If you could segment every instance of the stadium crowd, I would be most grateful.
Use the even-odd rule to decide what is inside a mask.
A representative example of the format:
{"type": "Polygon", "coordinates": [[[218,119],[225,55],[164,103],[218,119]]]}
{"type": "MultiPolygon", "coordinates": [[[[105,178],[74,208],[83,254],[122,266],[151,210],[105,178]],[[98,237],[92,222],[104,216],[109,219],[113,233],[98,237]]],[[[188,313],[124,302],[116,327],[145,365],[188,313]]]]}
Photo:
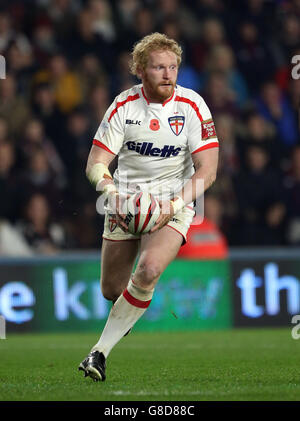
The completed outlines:
{"type": "Polygon", "coordinates": [[[133,44],[148,33],[159,31],[177,40],[183,48],[183,61],[179,73],[178,84],[195,90],[203,96],[212,113],[220,143],[220,160],[217,181],[207,193],[208,203],[206,214],[223,232],[232,246],[260,245],[300,245],[300,142],[298,119],[300,96],[300,79],[292,78],[292,57],[300,54],[300,0],[239,0],[114,0],[11,0],[0,5],[0,54],[6,58],[6,78],[0,82],[0,254],[53,253],[60,250],[100,248],[104,218],[95,211],[97,195],[85,177],[85,165],[94,134],[107,108],[118,93],[139,82],[129,73],[128,64],[133,44]]]}

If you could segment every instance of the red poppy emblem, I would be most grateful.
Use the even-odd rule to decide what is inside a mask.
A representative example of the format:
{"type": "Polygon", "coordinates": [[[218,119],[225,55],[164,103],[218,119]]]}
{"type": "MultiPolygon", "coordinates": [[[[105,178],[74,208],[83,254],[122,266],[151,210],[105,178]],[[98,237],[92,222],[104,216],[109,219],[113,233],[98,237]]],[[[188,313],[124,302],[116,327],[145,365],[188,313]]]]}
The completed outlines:
{"type": "Polygon", "coordinates": [[[155,131],[159,130],[160,127],[159,122],[157,119],[152,119],[150,122],[150,126],[149,126],[151,130],[155,131]]]}
{"type": "Polygon", "coordinates": [[[115,218],[114,217],[110,217],[109,220],[109,228],[110,232],[112,232],[116,229],[117,225],[117,222],[115,218]]]}

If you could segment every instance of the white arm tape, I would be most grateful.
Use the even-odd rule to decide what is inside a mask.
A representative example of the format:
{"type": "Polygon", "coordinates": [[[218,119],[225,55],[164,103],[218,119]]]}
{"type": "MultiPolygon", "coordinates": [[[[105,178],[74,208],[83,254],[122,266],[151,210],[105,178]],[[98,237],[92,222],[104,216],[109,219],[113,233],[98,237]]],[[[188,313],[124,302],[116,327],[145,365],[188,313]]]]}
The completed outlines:
{"type": "Polygon", "coordinates": [[[117,192],[117,189],[115,185],[113,184],[108,184],[106,185],[102,188],[101,189],[98,182],[98,185],[96,187],[96,191],[99,191],[107,196],[112,192],[117,192]]]}
{"type": "Polygon", "coordinates": [[[174,215],[178,212],[182,210],[185,206],[185,202],[184,201],[180,196],[176,196],[171,202],[173,207],[174,213],[174,215]]]}
{"type": "Polygon", "coordinates": [[[113,180],[111,175],[106,165],[102,163],[95,163],[87,174],[87,176],[92,185],[96,188],[97,191],[100,191],[100,193],[104,193],[107,195],[111,192],[117,191],[116,185],[112,184],[106,184],[104,187],[100,186],[101,182],[105,181],[106,180],[113,180]]]}

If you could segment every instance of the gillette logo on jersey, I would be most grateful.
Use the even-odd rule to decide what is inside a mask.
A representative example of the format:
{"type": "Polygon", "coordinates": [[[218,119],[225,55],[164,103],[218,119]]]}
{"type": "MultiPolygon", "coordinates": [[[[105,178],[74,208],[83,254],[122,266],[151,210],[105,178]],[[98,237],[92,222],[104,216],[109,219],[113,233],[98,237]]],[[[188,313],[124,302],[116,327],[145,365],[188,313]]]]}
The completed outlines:
{"type": "Polygon", "coordinates": [[[141,155],[149,156],[162,157],[166,157],[177,156],[181,150],[180,146],[179,148],[178,146],[176,149],[174,145],[165,145],[161,148],[153,147],[153,143],[149,142],[139,142],[129,141],[125,143],[127,144],[128,150],[137,152],[141,155]]]}

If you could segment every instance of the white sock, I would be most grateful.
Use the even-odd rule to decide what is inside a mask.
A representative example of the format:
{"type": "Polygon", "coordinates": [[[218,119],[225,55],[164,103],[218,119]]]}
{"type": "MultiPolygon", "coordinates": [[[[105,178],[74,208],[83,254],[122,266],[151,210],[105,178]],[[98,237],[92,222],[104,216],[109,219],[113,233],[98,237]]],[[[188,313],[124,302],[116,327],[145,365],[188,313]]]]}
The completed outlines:
{"type": "Polygon", "coordinates": [[[155,289],[149,291],[139,287],[130,280],[127,287],[119,297],[112,307],[106,324],[100,338],[96,345],[92,348],[92,352],[96,350],[103,353],[106,359],[111,350],[124,335],[137,321],[144,313],[150,304],[155,289]]]}

